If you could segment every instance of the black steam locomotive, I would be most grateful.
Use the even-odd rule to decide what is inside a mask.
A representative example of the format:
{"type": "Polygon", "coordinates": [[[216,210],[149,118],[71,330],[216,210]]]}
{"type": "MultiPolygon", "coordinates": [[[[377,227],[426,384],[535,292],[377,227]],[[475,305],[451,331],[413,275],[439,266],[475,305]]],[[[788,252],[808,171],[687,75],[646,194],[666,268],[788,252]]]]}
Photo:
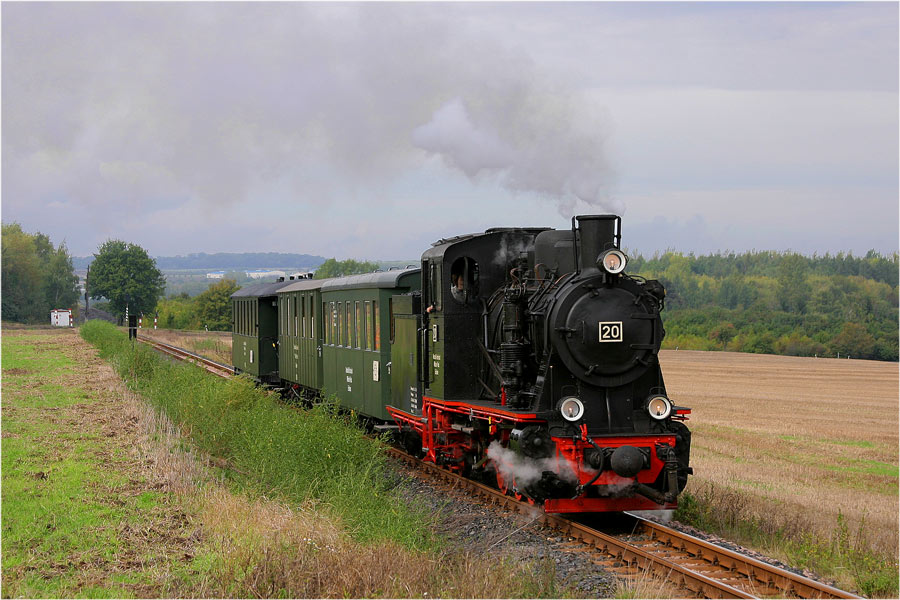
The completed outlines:
{"type": "Polygon", "coordinates": [[[621,219],[612,215],[574,217],[570,231],[538,228],[497,228],[438,241],[422,255],[421,268],[325,280],[304,280],[241,290],[235,296],[235,308],[251,318],[235,325],[235,365],[264,364],[267,344],[254,345],[252,336],[277,338],[276,372],[253,373],[301,394],[337,394],[344,405],[391,424],[407,450],[466,475],[495,478],[501,490],[539,505],[549,512],[588,512],[673,508],[689,474],[690,433],[684,423],[691,410],[674,405],[667,395],[657,357],[664,334],[660,316],[666,292],[659,282],[626,275],[626,255],[620,250],[621,219]],[[262,322],[275,324],[269,335],[258,329],[262,322]]]}

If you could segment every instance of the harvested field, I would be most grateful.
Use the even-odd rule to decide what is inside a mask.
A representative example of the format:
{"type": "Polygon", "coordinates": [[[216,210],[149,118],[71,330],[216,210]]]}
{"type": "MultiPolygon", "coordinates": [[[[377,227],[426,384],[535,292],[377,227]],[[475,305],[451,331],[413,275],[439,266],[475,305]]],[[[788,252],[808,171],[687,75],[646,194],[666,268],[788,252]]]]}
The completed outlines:
{"type": "Polygon", "coordinates": [[[889,555],[897,555],[898,534],[898,363],[855,360],[823,359],[735,353],[662,350],[660,358],[669,393],[676,403],[693,408],[690,424],[693,434],[692,461],[696,473],[687,490],[703,489],[703,485],[740,492],[741,510],[789,533],[794,529],[820,535],[826,542],[837,529],[839,512],[852,535],[866,546],[889,555]]]}

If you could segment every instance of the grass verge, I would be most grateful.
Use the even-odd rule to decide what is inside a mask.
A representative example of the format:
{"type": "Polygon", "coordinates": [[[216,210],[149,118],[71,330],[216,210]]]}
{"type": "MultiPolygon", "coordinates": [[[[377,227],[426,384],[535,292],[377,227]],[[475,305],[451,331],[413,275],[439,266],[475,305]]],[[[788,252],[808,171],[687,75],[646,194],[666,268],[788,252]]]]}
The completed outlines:
{"type": "Polygon", "coordinates": [[[557,588],[552,561],[516,563],[495,559],[486,569],[483,558],[440,551],[440,541],[428,532],[428,516],[409,508],[388,486],[380,445],[364,437],[356,427],[335,416],[333,406],[302,412],[290,409],[245,379],[219,380],[190,365],[170,363],[148,348],[132,344],[110,324],[91,321],[81,328],[82,337],[99,348],[127,383],[173,421],[173,427],[222,467],[229,486],[207,487],[198,503],[202,545],[192,554],[191,568],[200,582],[180,595],[249,597],[558,597],[569,592],[557,588]]]}
{"type": "Polygon", "coordinates": [[[253,488],[268,496],[276,495],[296,503],[315,501],[343,522],[345,528],[359,541],[390,540],[409,548],[426,549],[433,545],[420,516],[399,501],[389,492],[384,471],[384,456],[378,444],[365,437],[362,431],[335,417],[333,405],[323,404],[312,410],[302,412],[285,407],[271,394],[257,388],[249,378],[241,377],[226,380],[200,373],[193,365],[167,361],[149,347],[129,342],[121,332],[103,322],[91,321],[81,328],[82,337],[100,349],[101,356],[109,359],[127,385],[163,411],[189,435],[202,451],[221,460],[235,483],[253,488]]]}

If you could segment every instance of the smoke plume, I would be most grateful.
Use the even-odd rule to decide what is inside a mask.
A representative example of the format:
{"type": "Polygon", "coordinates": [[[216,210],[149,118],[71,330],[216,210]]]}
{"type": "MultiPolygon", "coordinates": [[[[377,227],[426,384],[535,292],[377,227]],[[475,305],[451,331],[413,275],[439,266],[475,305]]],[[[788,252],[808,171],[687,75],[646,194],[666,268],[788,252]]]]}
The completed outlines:
{"type": "Polygon", "coordinates": [[[604,143],[604,127],[598,114],[592,114],[590,105],[531,87],[516,85],[500,93],[501,100],[485,102],[475,94],[468,100],[456,96],[436,110],[428,122],[416,128],[412,134],[412,143],[428,152],[442,157],[446,164],[460,170],[472,179],[494,177],[505,187],[514,192],[531,192],[555,200],[563,217],[572,216],[576,199],[607,212],[622,214],[624,207],[608,194],[611,172],[605,160],[604,143]]]}
{"type": "Polygon", "coordinates": [[[3,200],[26,207],[40,197],[116,223],[154,207],[161,222],[177,223],[187,205],[204,218],[217,218],[212,208],[281,195],[310,206],[354,195],[354,187],[370,191],[416,169],[431,155],[473,180],[492,178],[511,191],[537,194],[558,203],[567,218],[577,200],[605,210],[622,211],[608,196],[609,169],[604,152],[606,129],[602,112],[541,72],[522,50],[507,48],[469,21],[469,7],[444,4],[218,3],[14,3],[3,8],[3,117],[3,149],[3,200]]]}

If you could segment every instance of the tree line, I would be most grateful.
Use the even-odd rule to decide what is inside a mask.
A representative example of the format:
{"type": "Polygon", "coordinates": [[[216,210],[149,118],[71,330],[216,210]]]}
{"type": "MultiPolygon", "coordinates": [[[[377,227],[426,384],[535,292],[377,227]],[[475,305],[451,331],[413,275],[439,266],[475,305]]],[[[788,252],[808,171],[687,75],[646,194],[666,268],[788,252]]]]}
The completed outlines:
{"type": "MultiPolygon", "coordinates": [[[[3,224],[2,229],[2,320],[25,323],[48,323],[51,309],[77,309],[80,294],[79,279],[74,272],[73,261],[64,242],[55,248],[48,237],[40,232],[33,234],[25,232],[18,223],[3,224]]],[[[144,249],[139,246],[119,240],[108,240],[99,247],[90,266],[84,283],[90,299],[103,299],[103,307],[121,320],[127,309],[133,314],[152,313],[165,287],[165,278],[144,249]]]]}
{"type": "MultiPolygon", "coordinates": [[[[847,253],[806,256],[790,252],[721,253],[699,256],[669,251],[646,258],[639,254],[631,256],[628,273],[662,281],[667,291],[664,324],[667,332],[664,348],[733,351],[808,356],[833,356],[898,361],[898,312],[898,252],[886,257],[872,250],[860,258],[847,253]]],[[[121,318],[127,306],[132,313],[158,317],[163,328],[229,330],[231,326],[231,295],[241,287],[234,279],[222,279],[194,298],[185,293],[159,301],[165,288],[165,278],[144,249],[120,240],[109,240],[100,246],[90,266],[86,284],[91,298],[105,298],[107,309],[121,318]]],[[[51,308],[74,308],[78,298],[78,284],[65,243],[55,248],[46,235],[25,233],[19,224],[2,224],[2,319],[28,323],[47,322],[51,308]]],[[[327,259],[316,272],[317,279],[373,271],[380,265],[374,262],[327,259]]]]}
{"type": "Polygon", "coordinates": [[[64,241],[55,247],[47,236],[39,232],[34,234],[24,232],[18,223],[2,224],[2,304],[2,320],[26,323],[48,323],[52,309],[72,309],[76,303],[79,295],[78,278],[74,273],[71,257],[64,241]]]}
{"type": "Polygon", "coordinates": [[[629,272],[660,280],[667,289],[664,323],[667,333],[663,347],[705,350],[724,350],[804,356],[824,356],[898,360],[898,253],[886,257],[871,250],[864,258],[842,253],[809,257],[789,252],[753,252],[699,256],[668,252],[647,258],[637,255],[629,262],[629,272]]]}

